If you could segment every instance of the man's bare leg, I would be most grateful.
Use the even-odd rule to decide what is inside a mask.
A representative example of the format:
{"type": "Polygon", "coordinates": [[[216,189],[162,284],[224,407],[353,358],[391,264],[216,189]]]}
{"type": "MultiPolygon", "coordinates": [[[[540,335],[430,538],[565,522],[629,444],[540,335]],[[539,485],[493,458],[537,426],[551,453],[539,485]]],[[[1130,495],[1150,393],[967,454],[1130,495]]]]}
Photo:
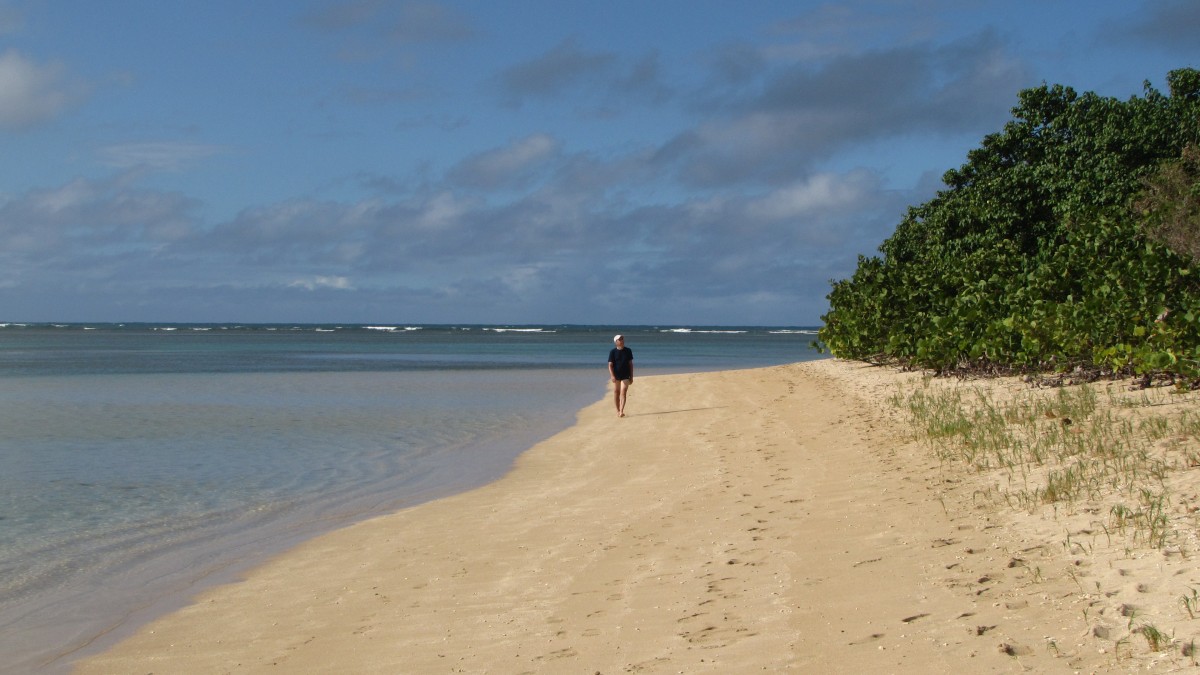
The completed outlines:
{"type": "Polygon", "coordinates": [[[626,402],[629,384],[629,380],[619,380],[614,385],[614,401],[618,418],[625,416],[624,410],[626,402]]]}

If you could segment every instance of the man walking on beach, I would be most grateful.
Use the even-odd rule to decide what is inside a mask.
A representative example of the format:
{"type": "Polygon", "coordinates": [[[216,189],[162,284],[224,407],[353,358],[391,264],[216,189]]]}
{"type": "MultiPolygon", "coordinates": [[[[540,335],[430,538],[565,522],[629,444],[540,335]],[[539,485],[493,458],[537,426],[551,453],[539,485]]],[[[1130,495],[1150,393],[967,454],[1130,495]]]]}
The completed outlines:
{"type": "Polygon", "coordinates": [[[633,380],[633,351],[624,345],[624,336],[619,334],[614,337],[615,346],[610,352],[608,362],[610,377],[614,385],[614,401],[618,417],[625,417],[624,411],[628,389],[633,380]]]}

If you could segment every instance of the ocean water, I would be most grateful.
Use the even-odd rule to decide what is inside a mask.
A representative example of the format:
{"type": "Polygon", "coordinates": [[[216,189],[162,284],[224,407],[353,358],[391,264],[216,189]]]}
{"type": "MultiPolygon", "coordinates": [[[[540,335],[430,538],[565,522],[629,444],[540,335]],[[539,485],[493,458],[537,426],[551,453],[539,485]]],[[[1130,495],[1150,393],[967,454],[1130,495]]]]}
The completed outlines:
{"type": "Polygon", "coordinates": [[[765,366],[820,358],[810,347],[814,328],[536,326],[0,324],[0,670],[7,672],[65,672],[73,659],[109,645],[152,617],[180,606],[206,585],[227,581],[294,543],[348,523],[485,483],[502,475],[521,451],[571,424],[577,410],[604,397],[607,384],[606,357],[614,332],[626,334],[639,375],[765,366]]]}

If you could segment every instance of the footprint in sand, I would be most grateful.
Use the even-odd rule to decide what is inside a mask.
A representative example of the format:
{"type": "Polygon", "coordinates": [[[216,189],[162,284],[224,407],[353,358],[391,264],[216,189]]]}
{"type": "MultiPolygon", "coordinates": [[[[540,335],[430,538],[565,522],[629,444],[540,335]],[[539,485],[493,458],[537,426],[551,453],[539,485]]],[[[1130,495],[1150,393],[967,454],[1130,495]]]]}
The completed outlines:
{"type": "Polygon", "coordinates": [[[999,651],[1009,656],[1027,656],[1033,653],[1032,649],[1012,643],[1001,643],[998,647],[999,651]]]}
{"type": "Polygon", "coordinates": [[[538,660],[555,660],[567,658],[573,658],[579,655],[573,648],[565,648],[563,649],[557,650],[535,658],[538,660]]]}
{"type": "Polygon", "coordinates": [[[867,637],[860,640],[854,641],[847,643],[851,646],[866,644],[883,638],[886,635],[883,633],[872,633],[867,637]]]}

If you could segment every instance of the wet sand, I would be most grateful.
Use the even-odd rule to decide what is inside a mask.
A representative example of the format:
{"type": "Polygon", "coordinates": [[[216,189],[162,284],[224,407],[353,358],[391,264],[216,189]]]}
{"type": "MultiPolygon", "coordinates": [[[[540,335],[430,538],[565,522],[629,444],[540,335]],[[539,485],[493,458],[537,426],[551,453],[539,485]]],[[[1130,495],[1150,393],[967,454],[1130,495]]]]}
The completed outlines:
{"type": "Polygon", "coordinates": [[[1098,607],[1089,619],[1068,551],[1055,551],[1061,533],[971,503],[970,490],[909,433],[886,399],[913,377],[859,364],[828,360],[762,369],[638,378],[631,388],[625,419],[617,419],[610,397],[581,410],[576,425],[524,453],[510,473],[491,485],[357,524],[309,541],[254,570],[245,580],[206,591],[188,607],[159,619],[108,651],[77,664],[81,673],[346,672],[366,673],[867,672],[1115,672],[1169,665],[1134,645],[1126,657],[1092,633],[1098,607]]]}

